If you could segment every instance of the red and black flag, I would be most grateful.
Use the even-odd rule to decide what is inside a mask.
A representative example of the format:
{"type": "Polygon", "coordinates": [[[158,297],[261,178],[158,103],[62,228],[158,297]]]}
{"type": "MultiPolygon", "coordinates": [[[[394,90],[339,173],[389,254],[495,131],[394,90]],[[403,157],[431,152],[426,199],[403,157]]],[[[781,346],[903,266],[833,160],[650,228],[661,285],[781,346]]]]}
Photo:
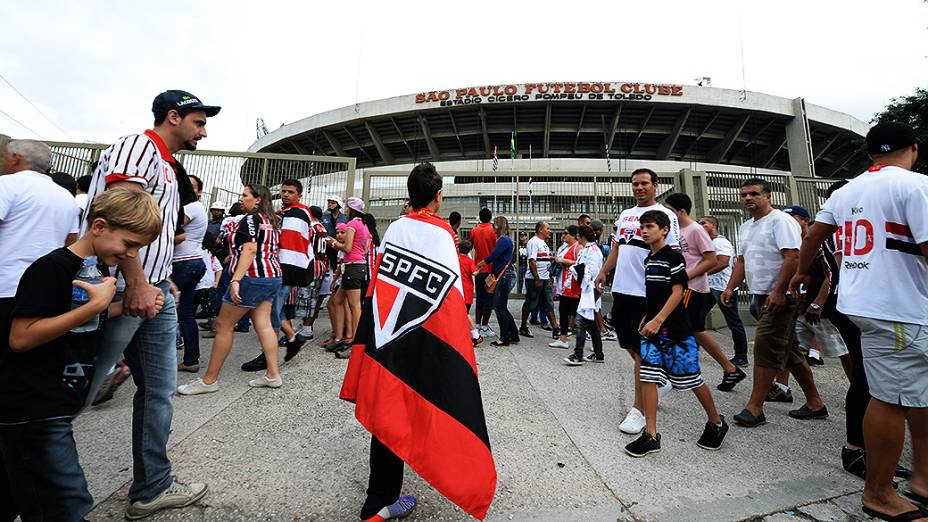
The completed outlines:
{"type": "Polygon", "coordinates": [[[356,417],[365,428],[447,498],[478,519],[484,518],[494,496],[497,476],[488,438],[467,314],[463,298],[459,261],[449,225],[434,213],[424,210],[411,213],[395,222],[386,230],[365,302],[340,397],[356,404],[356,417]]]}

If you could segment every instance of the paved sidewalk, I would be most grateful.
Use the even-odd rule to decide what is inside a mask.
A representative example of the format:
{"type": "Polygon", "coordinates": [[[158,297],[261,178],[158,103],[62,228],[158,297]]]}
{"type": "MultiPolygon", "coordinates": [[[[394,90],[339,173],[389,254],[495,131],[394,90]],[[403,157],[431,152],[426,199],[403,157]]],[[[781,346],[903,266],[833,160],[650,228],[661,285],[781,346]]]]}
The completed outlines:
{"type": "MultiPolygon", "coordinates": [[[[720,452],[707,452],[694,445],[706,420],[691,392],[672,392],[661,405],[658,419],[664,450],[641,460],[628,457],[622,449],[633,437],[619,433],[618,426],[632,401],[632,361],[613,341],[605,344],[606,363],[567,368],[560,361],[569,351],[547,347],[549,333],[533,327],[536,337],[506,348],[495,348],[486,343],[477,348],[478,364],[489,433],[499,476],[497,492],[487,520],[662,520],[825,520],[866,520],[858,505],[863,482],[840,469],[840,448],[844,441],[843,398],[847,385],[837,359],[815,369],[815,377],[832,417],[823,421],[800,421],[789,418],[785,412],[802,404],[768,406],[769,425],[750,430],[733,426],[720,452]]],[[[318,346],[328,332],[327,318],[321,317],[316,337],[295,360],[282,365],[283,389],[249,389],[246,382],[255,375],[241,372],[238,366],[258,353],[255,334],[238,334],[217,394],[176,398],[170,452],[176,475],[183,481],[208,481],[211,492],[198,505],[153,516],[152,521],[273,521],[356,520],[366,487],[369,436],[353,417],[353,406],[336,399],[347,360],[336,360],[318,346]]],[[[97,503],[89,518],[94,521],[121,519],[131,474],[130,414],[133,385],[127,382],[112,401],[88,411],[77,420],[75,434],[91,491],[97,503]]],[[[468,520],[467,516],[407,468],[404,492],[416,495],[421,503],[409,520],[468,520]]],[[[710,358],[703,356],[704,374],[721,412],[729,419],[742,408],[750,392],[750,377],[729,394],[714,390],[722,372],[710,358]]],[[[202,340],[204,370],[210,347],[209,340],[202,340]]],[[[729,351],[727,330],[715,335],[729,351]]],[[[192,374],[180,373],[179,384],[194,379],[192,374]]],[[[510,303],[515,312],[522,302],[510,303]]]]}

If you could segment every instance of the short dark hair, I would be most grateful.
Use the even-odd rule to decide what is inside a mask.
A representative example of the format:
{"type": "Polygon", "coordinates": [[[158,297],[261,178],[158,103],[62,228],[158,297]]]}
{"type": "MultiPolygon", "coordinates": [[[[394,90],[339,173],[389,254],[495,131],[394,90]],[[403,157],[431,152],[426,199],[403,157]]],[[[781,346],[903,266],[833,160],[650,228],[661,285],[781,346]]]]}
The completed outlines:
{"type": "Polygon", "coordinates": [[[479,212],[479,219],[481,223],[489,223],[492,219],[492,212],[489,208],[483,207],[479,212]]]}
{"type": "Polygon", "coordinates": [[[566,233],[572,236],[577,237],[578,231],[578,226],[576,225],[568,225],[565,230],[566,233]]]}
{"type": "Polygon", "coordinates": [[[591,227],[585,225],[577,227],[578,236],[584,239],[588,242],[595,242],[595,235],[591,227]]]}
{"type": "Polygon", "coordinates": [[[830,198],[832,194],[836,191],[849,183],[849,180],[843,179],[836,182],[829,186],[825,193],[825,197],[826,199],[830,198]]]}
{"type": "Polygon", "coordinates": [[[658,177],[656,173],[652,170],[648,168],[640,168],[633,171],[631,175],[631,178],[639,174],[649,174],[652,184],[658,184],[658,177]]]}
{"type": "Polygon", "coordinates": [[[303,187],[302,183],[298,180],[294,179],[287,179],[281,182],[281,187],[286,186],[291,186],[296,188],[298,194],[303,194],[303,187]]]}
{"type": "Polygon", "coordinates": [[[57,184],[67,190],[72,196],[76,195],[77,184],[75,180],[71,175],[64,172],[55,172],[50,175],[51,179],[57,184]]]}
{"type": "Polygon", "coordinates": [[[657,210],[651,210],[643,213],[639,219],[639,224],[654,223],[660,228],[670,228],[670,219],[665,212],[657,210]]]}
{"type": "Polygon", "coordinates": [[[762,186],[762,192],[767,195],[771,195],[772,189],[768,181],[760,178],[754,178],[750,178],[744,181],[741,185],[742,188],[748,186],[762,186]]]}
{"type": "Polygon", "coordinates": [[[175,110],[179,115],[181,119],[185,118],[189,114],[196,111],[202,111],[202,109],[188,108],[180,108],[176,109],[171,109],[162,113],[154,113],[154,126],[158,126],[162,124],[171,110],[175,110]]]}
{"type": "Polygon", "coordinates": [[[679,193],[673,193],[666,197],[665,203],[673,209],[678,211],[682,210],[689,214],[692,212],[692,200],[687,194],[678,192],[679,193]]]}
{"type": "Polygon", "coordinates": [[[580,215],[579,215],[577,220],[579,222],[586,219],[592,220],[592,218],[590,215],[586,214],[582,214],[580,215]]]}
{"type": "Polygon", "coordinates": [[[542,220],[541,220],[537,222],[535,226],[535,233],[537,234],[542,228],[545,223],[546,225],[546,221],[542,220]]]}
{"type": "Polygon", "coordinates": [[[410,173],[407,180],[407,186],[410,202],[413,208],[422,208],[428,205],[442,188],[443,183],[441,175],[437,171],[431,163],[426,162],[415,166],[410,173]]]}
{"type": "Polygon", "coordinates": [[[454,228],[460,224],[462,219],[461,213],[454,211],[450,213],[448,220],[449,224],[454,228]]]}
{"type": "Polygon", "coordinates": [[[92,175],[85,175],[76,179],[77,187],[80,191],[84,193],[88,193],[89,191],[92,179],[92,175]]]}
{"type": "Polygon", "coordinates": [[[458,249],[459,253],[466,255],[471,251],[472,247],[472,243],[468,240],[460,240],[458,244],[458,249]]]}
{"type": "Polygon", "coordinates": [[[323,216],[323,212],[320,206],[313,205],[309,207],[310,214],[313,218],[321,220],[323,216]]]}
{"type": "Polygon", "coordinates": [[[704,219],[710,222],[717,228],[719,227],[720,223],[719,219],[715,216],[707,215],[708,216],[704,216],[700,219],[704,219]]]}
{"type": "Polygon", "coordinates": [[[195,180],[197,184],[197,190],[201,191],[202,193],[203,188],[203,184],[201,179],[198,176],[194,175],[189,175],[188,173],[188,178],[191,180],[195,180]]]}

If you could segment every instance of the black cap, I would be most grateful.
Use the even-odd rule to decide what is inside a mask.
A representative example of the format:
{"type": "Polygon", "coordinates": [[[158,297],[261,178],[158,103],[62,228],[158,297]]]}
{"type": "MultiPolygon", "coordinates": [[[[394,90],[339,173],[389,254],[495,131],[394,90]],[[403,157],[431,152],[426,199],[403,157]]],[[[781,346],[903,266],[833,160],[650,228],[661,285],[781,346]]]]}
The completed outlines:
{"type": "Polygon", "coordinates": [[[783,212],[792,216],[798,216],[807,219],[811,219],[811,216],[808,210],[803,207],[799,206],[791,206],[784,209],[783,212]]]}
{"type": "Polygon", "coordinates": [[[152,112],[156,115],[164,115],[170,110],[201,110],[205,112],[207,117],[214,117],[222,108],[218,106],[209,106],[205,105],[195,96],[188,92],[180,90],[168,90],[158,95],[154,100],[152,106],[152,112]]]}
{"type": "Polygon", "coordinates": [[[902,122],[881,122],[871,128],[866,137],[867,147],[867,153],[873,155],[884,154],[908,147],[918,142],[917,135],[912,127],[902,122]]]}

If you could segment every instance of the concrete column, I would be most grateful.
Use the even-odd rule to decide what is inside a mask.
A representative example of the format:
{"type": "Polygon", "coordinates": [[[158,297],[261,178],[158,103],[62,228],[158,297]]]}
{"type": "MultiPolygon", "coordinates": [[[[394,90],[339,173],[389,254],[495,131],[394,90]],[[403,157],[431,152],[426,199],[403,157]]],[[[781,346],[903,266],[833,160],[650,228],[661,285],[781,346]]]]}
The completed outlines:
{"type": "Polygon", "coordinates": [[[786,126],[787,147],[789,156],[791,175],[799,177],[814,177],[814,166],[811,142],[811,135],[803,98],[795,98],[792,103],[794,111],[794,116],[786,126]]]}

